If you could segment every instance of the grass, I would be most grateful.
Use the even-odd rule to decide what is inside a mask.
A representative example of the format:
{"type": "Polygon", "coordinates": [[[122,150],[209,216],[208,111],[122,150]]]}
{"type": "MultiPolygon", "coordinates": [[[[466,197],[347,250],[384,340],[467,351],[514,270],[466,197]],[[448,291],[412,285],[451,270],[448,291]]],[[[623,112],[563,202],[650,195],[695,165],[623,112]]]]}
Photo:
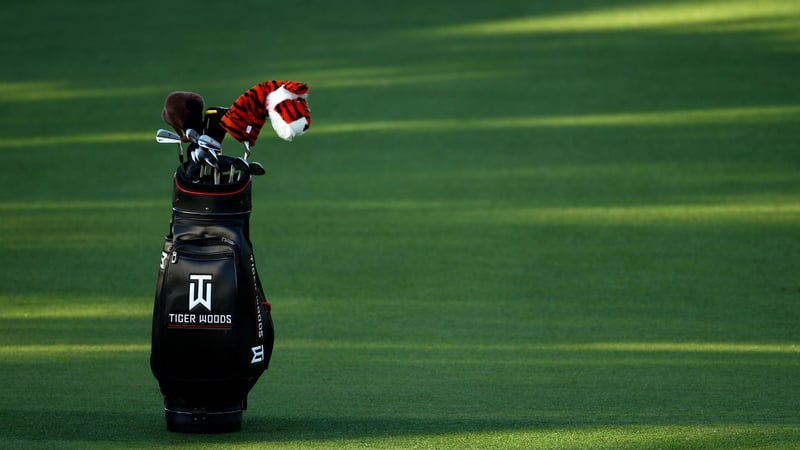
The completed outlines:
{"type": "Polygon", "coordinates": [[[800,264],[800,159],[798,155],[800,8],[793,2],[644,1],[480,2],[307,2],[301,10],[295,4],[180,2],[52,2],[37,0],[0,5],[0,57],[0,152],[5,160],[0,189],[0,447],[28,448],[794,448],[800,444],[800,264]],[[167,231],[175,150],[153,143],[165,95],[173,90],[197,90],[210,105],[227,105],[252,84],[277,77],[309,82],[314,123],[308,135],[286,144],[266,132],[253,151],[269,172],[255,181],[251,237],[273,309],[277,338],[271,368],[254,388],[241,432],[211,437],[166,432],[159,393],[148,366],[152,298],[162,237],[167,231]]]}

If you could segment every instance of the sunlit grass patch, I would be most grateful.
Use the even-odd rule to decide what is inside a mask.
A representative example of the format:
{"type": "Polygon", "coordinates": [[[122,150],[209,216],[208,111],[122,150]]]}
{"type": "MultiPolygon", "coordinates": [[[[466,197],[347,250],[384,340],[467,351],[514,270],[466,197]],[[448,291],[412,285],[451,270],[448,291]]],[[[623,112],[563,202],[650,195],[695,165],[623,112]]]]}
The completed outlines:
{"type": "Polygon", "coordinates": [[[625,225],[665,224],[674,223],[718,225],[736,223],[800,225],[800,204],[736,204],[684,205],[649,205],[617,207],[553,207],[514,209],[491,209],[484,211],[476,210],[468,213],[464,213],[462,217],[478,220],[482,217],[491,222],[506,223],[612,225],[612,224],[625,225]]]}
{"type": "Polygon", "coordinates": [[[515,352],[618,352],[661,353],[665,352],[680,353],[800,353],[800,342],[781,344],[707,342],[607,342],[585,343],[538,343],[538,342],[495,344],[441,342],[437,343],[377,341],[373,342],[333,340],[328,341],[301,339],[289,339],[280,344],[282,348],[299,349],[374,350],[433,351],[465,351],[488,352],[498,351],[515,352]]]}
{"type": "Polygon", "coordinates": [[[135,209],[137,210],[155,208],[164,208],[164,201],[148,200],[141,200],[129,199],[131,200],[120,201],[100,200],[102,201],[83,200],[61,201],[39,201],[17,202],[13,201],[0,203],[0,211],[7,214],[23,212],[31,213],[38,212],[42,212],[53,213],[58,211],[75,213],[100,212],[106,212],[110,210],[126,210],[135,209]]]}
{"type": "Polygon", "coordinates": [[[800,122],[800,105],[764,105],[755,106],[668,111],[646,111],[626,113],[602,113],[578,115],[554,116],[467,117],[444,119],[439,118],[383,121],[336,122],[321,125],[315,128],[316,134],[340,133],[389,132],[395,133],[410,132],[418,133],[472,131],[483,131],[543,128],[602,127],[621,127],[671,126],[696,127],[706,125],[733,125],[800,122]]]}
{"type": "MultiPolygon", "coordinates": [[[[166,19],[157,3],[4,2],[0,22],[10,43],[0,50],[1,153],[5,158],[0,197],[0,448],[200,447],[223,448],[795,448],[800,441],[799,310],[800,161],[796,148],[800,103],[796,80],[800,3],[788,0],[519,2],[383,2],[351,1],[297,5],[286,3],[215,4],[193,1],[171,5],[185,25],[214,21],[214,31],[178,40],[187,27],[166,19]],[[308,82],[314,123],[306,136],[281,143],[266,125],[251,158],[264,164],[268,174],[254,179],[251,236],[276,329],[275,352],[269,368],[250,395],[242,432],[216,436],[174,435],[165,430],[160,390],[148,364],[154,289],[170,211],[177,147],[154,142],[165,95],[172,90],[196,90],[212,105],[226,105],[258,81],[285,78],[308,82]],[[270,26],[241,26],[245,17],[270,26]]],[[[241,145],[226,136],[224,153],[242,155],[241,145]]]]}
{"type": "MultiPolygon", "coordinates": [[[[18,237],[27,237],[34,241],[46,241],[71,235],[79,237],[93,234],[96,239],[103,240],[117,233],[125,233],[136,231],[122,225],[130,222],[131,216],[140,216],[144,213],[158,213],[169,208],[164,206],[163,201],[134,200],[112,201],[107,200],[95,201],[90,200],[82,201],[63,200],[65,201],[40,201],[0,203],[0,215],[4,220],[0,222],[0,230],[24,230],[18,237]],[[97,229],[104,230],[104,233],[98,233],[97,229]]],[[[0,246],[4,244],[14,246],[22,245],[21,239],[7,240],[0,239],[0,246]]]]}
{"type": "Polygon", "coordinates": [[[11,230],[22,230],[12,239],[0,237],[0,248],[9,249],[46,249],[79,248],[83,249],[116,247],[130,245],[129,238],[141,230],[129,225],[134,216],[138,217],[147,212],[155,214],[164,209],[163,202],[132,201],[68,201],[60,202],[38,201],[28,203],[12,202],[0,204],[0,232],[5,231],[7,237],[11,230]]]}
{"type": "Polygon", "coordinates": [[[479,82],[483,80],[492,80],[501,79],[513,76],[517,72],[512,68],[477,68],[467,71],[456,65],[435,64],[437,65],[421,66],[408,65],[402,66],[385,66],[338,68],[305,71],[303,78],[316,89],[320,89],[323,96],[326,89],[336,89],[403,86],[404,85],[444,85],[456,81],[466,81],[479,82]]]}
{"type": "Polygon", "coordinates": [[[148,302],[143,302],[141,297],[106,297],[85,295],[77,297],[67,295],[27,294],[18,295],[0,294],[0,300],[3,304],[0,308],[0,320],[65,320],[79,318],[95,319],[116,318],[149,318],[152,313],[152,305],[148,302]],[[55,303],[59,304],[57,308],[50,307],[55,303]]]}
{"type": "MultiPolygon", "coordinates": [[[[659,353],[666,352],[689,353],[762,353],[791,354],[800,353],[800,342],[784,344],[736,343],[713,342],[609,342],[601,343],[569,344],[558,344],[553,346],[564,350],[583,351],[659,353]]],[[[795,363],[800,365],[800,360],[795,363]]]]}
{"type": "Polygon", "coordinates": [[[433,223],[437,224],[478,223],[543,225],[647,225],[682,224],[705,225],[746,224],[768,224],[800,225],[800,204],[789,200],[763,203],[735,202],[684,204],[664,204],[616,206],[514,206],[500,202],[496,203],[459,201],[444,202],[434,200],[426,202],[398,201],[394,202],[373,202],[357,201],[353,202],[297,203],[282,206],[287,209],[304,208],[310,211],[317,209],[321,212],[333,210],[349,210],[390,215],[398,221],[408,223],[433,223]]]}
{"type": "Polygon", "coordinates": [[[482,432],[458,434],[450,437],[453,442],[468,446],[477,439],[497,448],[526,448],[526,443],[535,443],[535,447],[540,449],[597,448],[634,449],[643,448],[736,448],[744,435],[757,441],[765,448],[782,448],[794,441],[800,430],[796,425],[748,424],[681,424],[626,425],[622,424],[600,426],[589,424],[571,427],[559,427],[554,424],[549,426],[544,419],[545,425],[535,425],[508,432],[482,432]]]}
{"type": "Polygon", "coordinates": [[[150,348],[150,344],[136,344],[79,345],[12,345],[0,346],[0,365],[4,362],[35,360],[57,360],[72,361],[87,358],[105,358],[127,354],[139,354],[144,358],[150,348]]]}
{"type": "Polygon", "coordinates": [[[133,86],[96,88],[76,87],[64,81],[31,81],[29,82],[0,82],[0,103],[27,102],[42,102],[98,98],[117,97],[132,97],[161,92],[170,89],[166,86],[133,86]]]}
{"type": "MultiPolygon", "coordinates": [[[[754,106],[666,111],[645,111],[626,113],[594,113],[579,115],[553,116],[499,116],[448,118],[427,118],[399,120],[346,122],[337,120],[315,125],[313,135],[328,134],[381,132],[388,133],[419,133],[473,131],[498,131],[520,129],[588,127],[626,127],[671,126],[692,127],[712,125],[737,125],[800,122],[800,105],[761,105],[754,106]]],[[[0,141],[0,149],[13,149],[42,146],[91,144],[109,144],[139,142],[154,142],[154,131],[62,135],[58,136],[11,137],[0,141]]]]}
{"type": "Polygon", "coordinates": [[[155,143],[155,130],[151,132],[126,132],[104,133],[43,136],[11,137],[0,142],[0,149],[4,149],[8,151],[31,147],[62,145],[103,144],[114,144],[136,142],[142,143],[147,142],[155,143]]]}
{"type": "Polygon", "coordinates": [[[508,19],[442,27],[433,30],[433,34],[444,36],[470,36],[537,33],[573,33],[679,29],[694,29],[707,26],[733,24],[750,21],[762,23],[760,29],[770,29],[769,24],[764,24],[763,20],[771,20],[783,30],[788,17],[795,26],[800,22],[800,4],[791,0],[775,0],[755,2],[743,0],[725,1],[708,0],[704,1],[665,2],[613,7],[605,7],[593,8],[583,11],[508,19]]]}

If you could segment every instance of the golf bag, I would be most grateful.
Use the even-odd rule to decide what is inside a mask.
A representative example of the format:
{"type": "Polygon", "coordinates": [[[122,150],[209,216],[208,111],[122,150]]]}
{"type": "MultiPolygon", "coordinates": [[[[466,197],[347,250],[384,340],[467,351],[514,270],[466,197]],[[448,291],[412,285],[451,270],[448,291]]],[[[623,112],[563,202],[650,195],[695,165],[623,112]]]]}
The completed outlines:
{"type": "Polygon", "coordinates": [[[243,410],[247,407],[248,393],[268,366],[272,354],[274,334],[270,310],[256,267],[249,234],[249,220],[251,208],[251,177],[247,175],[232,183],[218,185],[194,182],[187,175],[187,161],[175,173],[170,230],[165,239],[156,286],[153,316],[150,364],[164,398],[167,427],[171,431],[200,432],[236,431],[240,429],[243,410]]]}

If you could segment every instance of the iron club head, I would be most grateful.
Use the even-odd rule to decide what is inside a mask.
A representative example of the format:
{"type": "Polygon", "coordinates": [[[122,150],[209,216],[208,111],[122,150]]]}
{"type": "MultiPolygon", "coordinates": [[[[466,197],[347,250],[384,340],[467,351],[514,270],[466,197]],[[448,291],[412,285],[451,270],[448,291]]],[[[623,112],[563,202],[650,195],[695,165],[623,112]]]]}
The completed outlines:
{"type": "Polygon", "coordinates": [[[219,169],[219,161],[217,155],[213,151],[197,146],[191,153],[192,161],[200,165],[201,166],[200,177],[201,178],[209,174],[204,168],[213,168],[215,171],[219,169]]]}
{"type": "Polygon", "coordinates": [[[162,129],[158,129],[156,135],[156,141],[159,143],[177,143],[179,146],[179,160],[182,164],[184,160],[184,154],[182,145],[182,141],[180,135],[174,132],[168,130],[162,129]]]}
{"type": "Polygon", "coordinates": [[[165,143],[169,144],[176,143],[180,143],[181,141],[180,135],[174,132],[168,130],[162,129],[158,129],[156,135],[156,142],[161,143],[165,143]]]}
{"type": "Polygon", "coordinates": [[[261,163],[257,162],[250,162],[249,165],[249,173],[252,175],[259,176],[263,175],[267,172],[266,171],[264,167],[261,163]]]}
{"type": "Polygon", "coordinates": [[[198,145],[207,149],[212,150],[217,152],[221,151],[221,145],[218,141],[211,137],[207,135],[201,135],[197,140],[198,145]]]}
{"type": "Polygon", "coordinates": [[[234,172],[239,171],[239,180],[241,177],[241,173],[249,170],[249,163],[245,159],[241,157],[236,157],[232,162],[231,169],[229,175],[229,183],[233,183],[234,179],[234,172]]]}
{"type": "Polygon", "coordinates": [[[198,139],[199,139],[200,135],[196,130],[190,128],[185,131],[185,133],[188,139],[192,142],[197,143],[198,139]]]}

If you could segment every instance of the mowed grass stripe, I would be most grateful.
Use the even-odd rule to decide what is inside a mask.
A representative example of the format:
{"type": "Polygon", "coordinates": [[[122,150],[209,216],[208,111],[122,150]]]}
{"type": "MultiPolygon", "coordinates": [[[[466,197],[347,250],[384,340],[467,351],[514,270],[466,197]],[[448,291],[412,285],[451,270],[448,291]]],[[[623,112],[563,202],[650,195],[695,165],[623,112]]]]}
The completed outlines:
{"type": "Polygon", "coordinates": [[[630,342],[562,343],[546,344],[542,343],[464,344],[446,342],[430,343],[408,342],[367,342],[334,340],[328,341],[317,341],[298,339],[289,339],[279,343],[280,347],[292,349],[336,349],[359,350],[388,350],[423,351],[428,350],[491,351],[574,352],[610,352],[663,353],[762,353],[790,354],[800,353],[800,343],[778,344],[748,343],[700,342],[630,342]]]}
{"type": "MultiPolygon", "coordinates": [[[[741,107],[667,111],[645,111],[630,113],[603,113],[557,116],[528,116],[484,117],[432,118],[413,120],[371,121],[346,122],[334,121],[315,125],[312,137],[316,135],[351,133],[387,132],[439,133],[463,131],[485,131],[515,129],[581,127],[602,127],[693,126],[780,123],[800,123],[800,105],[761,105],[741,107]]],[[[59,136],[11,137],[0,141],[0,149],[9,149],[61,145],[107,144],[155,141],[155,132],[138,132],[64,135],[59,136]]]]}
{"type": "MultiPolygon", "coordinates": [[[[800,211],[799,92],[800,4],[793,0],[548,2],[427,2],[339,2],[219,4],[201,0],[170,5],[187,25],[212,21],[217,34],[180,40],[157,2],[4,2],[0,22],[14,44],[0,48],[0,102],[7,110],[0,124],[0,150],[6,164],[0,186],[0,447],[17,448],[591,448],[797,448],[800,441],[800,327],[798,267],[800,211]],[[160,389],[148,366],[153,293],[170,212],[177,147],[154,142],[165,97],[172,90],[198,91],[210,105],[228,105],[254,83],[280,77],[309,83],[313,124],[307,136],[283,143],[265,126],[251,158],[267,167],[267,175],[254,180],[251,236],[276,327],[275,352],[269,368],[250,394],[242,432],[218,436],[174,435],[165,430],[160,389]],[[242,26],[243,16],[271,26],[242,26]]],[[[225,154],[242,155],[241,145],[226,138],[225,154]]]]}

